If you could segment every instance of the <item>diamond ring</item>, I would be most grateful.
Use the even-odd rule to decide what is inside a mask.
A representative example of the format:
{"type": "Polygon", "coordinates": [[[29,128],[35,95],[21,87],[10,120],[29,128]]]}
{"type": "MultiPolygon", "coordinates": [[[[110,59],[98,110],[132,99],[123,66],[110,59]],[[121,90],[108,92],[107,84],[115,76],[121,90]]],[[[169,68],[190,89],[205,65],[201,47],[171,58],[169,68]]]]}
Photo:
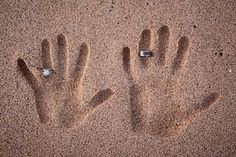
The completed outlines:
{"type": "Polygon", "coordinates": [[[54,70],[47,68],[43,69],[42,70],[42,74],[44,77],[48,77],[49,76],[53,73],[54,73],[54,70]]]}

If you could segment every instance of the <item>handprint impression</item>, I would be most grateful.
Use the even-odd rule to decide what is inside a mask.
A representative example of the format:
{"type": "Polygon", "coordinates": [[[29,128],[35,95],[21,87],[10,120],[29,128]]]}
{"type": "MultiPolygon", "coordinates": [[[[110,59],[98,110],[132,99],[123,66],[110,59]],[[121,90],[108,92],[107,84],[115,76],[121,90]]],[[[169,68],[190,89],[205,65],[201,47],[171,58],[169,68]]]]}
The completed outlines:
{"type": "MultiPolygon", "coordinates": [[[[194,118],[202,112],[206,110],[216,102],[220,99],[220,94],[216,93],[209,94],[203,101],[203,102],[197,105],[193,105],[188,109],[183,105],[179,104],[177,94],[178,84],[179,86],[178,80],[183,73],[185,62],[187,58],[189,50],[189,40],[186,36],[179,38],[177,53],[173,62],[172,65],[168,66],[170,73],[162,79],[153,81],[152,79],[147,83],[142,84],[137,82],[138,78],[134,78],[133,71],[133,65],[131,65],[131,61],[130,49],[127,47],[123,48],[123,66],[124,70],[127,74],[128,79],[131,85],[130,89],[131,117],[132,127],[133,131],[146,133],[152,135],[157,135],[163,137],[169,136],[173,136],[178,134],[182,131],[187,128],[188,124],[191,123],[194,118]]],[[[143,67],[147,70],[151,70],[148,66],[151,62],[159,69],[165,69],[166,59],[166,53],[168,48],[170,32],[168,26],[164,26],[159,29],[158,34],[158,42],[156,50],[159,50],[154,54],[153,58],[138,58],[139,67],[143,67]]],[[[138,52],[145,50],[151,50],[153,44],[151,42],[151,30],[144,30],[141,35],[138,52]]],[[[136,53],[134,57],[138,56],[136,53]]],[[[135,61],[132,63],[136,63],[135,61]]]]}
{"type": "Polygon", "coordinates": [[[92,98],[90,102],[85,102],[82,98],[83,91],[82,90],[82,84],[83,78],[88,62],[90,52],[88,47],[84,42],[80,48],[80,53],[75,66],[73,70],[69,72],[68,63],[68,55],[65,35],[61,34],[57,36],[57,41],[58,47],[56,56],[57,60],[56,64],[52,61],[49,41],[45,39],[42,42],[42,63],[43,67],[39,73],[37,70],[30,70],[24,60],[19,58],[17,61],[18,66],[21,72],[27,81],[33,89],[36,101],[36,107],[39,118],[41,123],[46,124],[52,124],[56,126],[64,127],[68,128],[79,125],[91,114],[97,109],[97,107],[113,95],[115,93],[110,89],[106,89],[99,92],[92,98]],[[42,69],[52,69],[53,73],[49,76],[42,76],[42,69]]]}

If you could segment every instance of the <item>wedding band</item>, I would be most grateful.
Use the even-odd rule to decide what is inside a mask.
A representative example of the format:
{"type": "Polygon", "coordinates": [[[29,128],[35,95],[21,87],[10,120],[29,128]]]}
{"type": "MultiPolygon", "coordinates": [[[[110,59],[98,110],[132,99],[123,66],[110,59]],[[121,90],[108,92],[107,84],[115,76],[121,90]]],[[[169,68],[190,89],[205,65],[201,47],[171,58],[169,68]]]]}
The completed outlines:
{"type": "Polygon", "coordinates": [[[148,50],[143,50],[145,51],[140,51],[139,54],[140,57],[152,57],[153,55],[153,53],[152,52],[148,50]]]}

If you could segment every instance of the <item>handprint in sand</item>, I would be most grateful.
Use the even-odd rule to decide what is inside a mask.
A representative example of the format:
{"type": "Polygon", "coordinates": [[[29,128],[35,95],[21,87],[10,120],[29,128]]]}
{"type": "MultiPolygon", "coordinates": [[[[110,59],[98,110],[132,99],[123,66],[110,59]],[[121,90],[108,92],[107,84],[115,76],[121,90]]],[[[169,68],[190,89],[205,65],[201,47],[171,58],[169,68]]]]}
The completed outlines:
{"type": "Polygon", "coordinates": [[[177,50],[172,62],[170,62],[168,66],[166,60],[168,50],[170,33],[168,26],[162,26],[157,32],[157,39],[153,38],[150,30],[144,30],[141,34],[141,38],[138,45],[138,50],[134,50],[132,54],[129,47],[124,47],[122,52],[123,58],[123,66],[130,84],[130,106],[132,127],[133,131],[145,133],[152,135],[162,136],[173,136],[182,132],[194,119],[199,114],[207,110],[220,99],[220,94],[215,92],[210,93],[198,104],[187,107],[188,105],[183,105],[179,100],[178,93],[180,76],[184,74],[186,60],[188,59],[190,43],[189,37],[184,36],[180,37],[177,43],[177,50]],[[149,52],[154,57],[141,57],[137,54],[142,51],[149,52]],[[151,74],[153,67],[156,71],[158,68],[158,73],[155,73],[157,79],[152,79],[151,74]],[[139,77],[147,77],[141,79],[139,77]],[[146,74],[150,72],[151,75],[146,74]]]}
{"type": "Polygon", "coordinates": [[[80,48],[79,56],[77,60],[74,68],[69,68],[68,64],[70,61],[68,55],[66,38],[63,34],[57,35],[57,48],[56,53],[52,53],[49,41],[45,38],[42,42],[42,68],[37,70],[28,67],[24,60],[19,58],[17,62],[19,69],[22,75],[33,89],[36,102],[36,107],[38,115],[40,122],[46,125],[50,125],[63,127],[68,128],[79,125],[90,115],[97,109],[97,107],[113,95],[115,93],[110,89],[105,89],[96,93],[92,99],[87,103],[83,98],[83,84],[84,76],[87,66],[90,54],[90,50],[86,43],[83,43],[80,48]],[[53,62],[52,56],[57,59],[57,62],[53,62]],[[42,76],[42,70],[45,70],[43,74],[42,76]]]}

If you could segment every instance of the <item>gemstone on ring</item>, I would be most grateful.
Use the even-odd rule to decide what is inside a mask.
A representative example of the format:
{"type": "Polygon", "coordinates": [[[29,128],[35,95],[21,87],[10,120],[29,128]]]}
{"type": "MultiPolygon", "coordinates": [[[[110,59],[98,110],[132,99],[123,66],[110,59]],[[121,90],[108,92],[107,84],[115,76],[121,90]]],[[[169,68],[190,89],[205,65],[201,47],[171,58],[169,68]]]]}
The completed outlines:
{"type": "Polygon", "coordinates": [[[142,57],[152,57],[153,55],[153,53],[151,51],[147,50],[143,50],[139,52],[139,56],[142,57]]]}
{"type": "Polygon", "coordinates": [[[42,70],[42,75],[45,77],[47,77],[51,75],[54,71],[54,70],[47,68],[46,68],[42,70]]]}

